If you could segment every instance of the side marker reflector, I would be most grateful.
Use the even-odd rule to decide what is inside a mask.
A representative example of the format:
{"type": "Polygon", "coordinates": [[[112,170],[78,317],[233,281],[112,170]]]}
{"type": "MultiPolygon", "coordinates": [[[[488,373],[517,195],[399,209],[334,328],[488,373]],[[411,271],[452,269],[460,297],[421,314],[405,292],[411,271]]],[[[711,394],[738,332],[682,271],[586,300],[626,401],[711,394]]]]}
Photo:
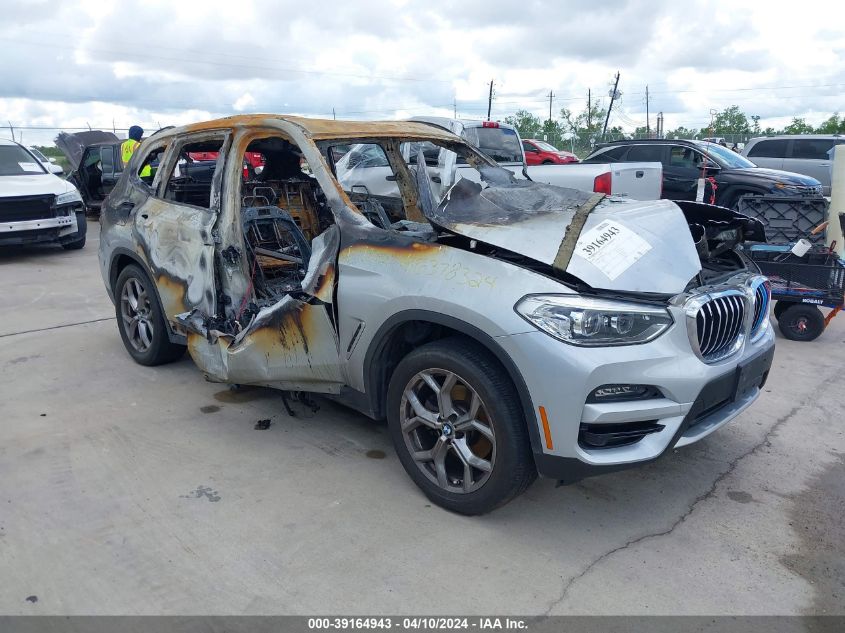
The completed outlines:
{"type": "Polygon", "coordinates": [[[550,428],[546,411],[544,407],[540,405],[539,412],[544,432],[546,448],[549,450],[553,450],[553,443],[550,428]]]}

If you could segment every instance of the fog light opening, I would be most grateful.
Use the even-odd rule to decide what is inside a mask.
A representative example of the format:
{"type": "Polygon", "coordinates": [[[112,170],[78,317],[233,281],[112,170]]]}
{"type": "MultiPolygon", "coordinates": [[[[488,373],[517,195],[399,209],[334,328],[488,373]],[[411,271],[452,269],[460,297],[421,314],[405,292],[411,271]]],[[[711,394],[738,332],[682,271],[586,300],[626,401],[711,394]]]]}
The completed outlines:
{"type": "Polygon", "coordinates": [[[662,397],[661,392],[656,387],[649,385],[625,384],[607,384],[599,387],[591,392],[587,399],[587,403],[600,403],[618,401],[638,400],[662,397]]]}

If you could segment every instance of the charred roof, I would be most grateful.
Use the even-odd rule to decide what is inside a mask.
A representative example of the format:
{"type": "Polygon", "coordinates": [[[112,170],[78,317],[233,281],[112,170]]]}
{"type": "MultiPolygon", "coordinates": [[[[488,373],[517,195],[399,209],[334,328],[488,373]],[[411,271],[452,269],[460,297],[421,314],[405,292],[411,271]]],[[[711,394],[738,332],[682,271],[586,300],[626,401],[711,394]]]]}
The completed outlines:
{"type": "Polygon", "coordinates": [[[169,136],[208,130],[256,127],[279,127],[279,123],[286,122],[297,126],[308,136],[315,140],[375,138],[396,137],[404,138],[437,139],[449,141],[456,141],[461,139],[450,132],[426,123],[403,121],[354,121],[321,119],[275,114],[246,114],[231,116],[204,122],[195,123],[167,130],[165,134],[169,136]]]}

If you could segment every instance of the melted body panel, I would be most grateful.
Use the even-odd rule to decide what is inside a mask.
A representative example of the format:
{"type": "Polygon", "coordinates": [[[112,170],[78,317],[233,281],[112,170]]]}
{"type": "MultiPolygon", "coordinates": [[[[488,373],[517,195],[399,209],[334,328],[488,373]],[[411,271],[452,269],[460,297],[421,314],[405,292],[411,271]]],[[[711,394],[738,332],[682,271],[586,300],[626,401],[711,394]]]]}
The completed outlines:
{"type": "MultiPolygon", "coordinates": [[[[456,183],[430,218],[436,224],[454,233],[514,252],[548,265],[554,264],[568,227],[578,209],[589,201],[591,193],[552,186],[519,181],[492,184],[486,187],[463,179],[456,183]]],[[[649,245],[649,249],[620,274],[612,278],[591,262],[577,255],[570,259],[566,271],[596,289],[671,294],[680,293],[702,268],[685,218],[679,207],[669,200],[637,202],[616,198],[606,198],[588,215],[581,234],[584,234],[607,220],[612,220],[630,230],[649,245]]]]}
{"type": "Polygon", "coordinates": [[[135,215],[134,233],[154,276],[167,320],[174,322],[177,315],[195,308],[207,314],[214,314],[214,248],[210,238],[216,214],[210,211],[174,204],[150,197],[140,207],[135,215]]]}

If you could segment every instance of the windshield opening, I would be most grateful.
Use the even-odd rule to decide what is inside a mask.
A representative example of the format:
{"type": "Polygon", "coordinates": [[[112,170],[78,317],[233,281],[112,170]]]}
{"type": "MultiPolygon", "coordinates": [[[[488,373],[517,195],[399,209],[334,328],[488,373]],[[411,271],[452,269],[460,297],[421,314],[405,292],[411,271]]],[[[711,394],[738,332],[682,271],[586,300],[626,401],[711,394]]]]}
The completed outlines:
{"type": "Polygon", "coordinates": [[[44,169],[38,161],[27,151],[16,145],[0,145],[0,176],[35,175],[46,173],[44,169]]]}
{"type": "Polygon", "coordinates": [[[733,168],[745,168],[756,167],[756,165],[741,155],[726,147],[716,144],[707,142],[703,142],[698,144],[714,161],[722,167],[733,168]]]}
{"type": "Polygon", "coordinates": [[[399,183],[401,169],[394,169],[386,150],[389,144],[377,138],[361,144],[347,140],[327,141],[317,143],[324,155],[334,157],[334,148],[344,144],[352,146],[341,158],[333,161],[338,182],[353,204],[374,224],[383,228],[409,228],[401,223],[408,219],[407,212],[418,201],[429,200],[434,207],[441,203],[449,190],[462,178],[487,187],[491,183],[510,182],[515,178],[510,171],[499,166],[464,143],[445,143],[439,140],[413,140],[403,141],[400,137],[399,144],[398,157],[404,165],[408,185],[417,201],[403,201],[399,183]]]}

